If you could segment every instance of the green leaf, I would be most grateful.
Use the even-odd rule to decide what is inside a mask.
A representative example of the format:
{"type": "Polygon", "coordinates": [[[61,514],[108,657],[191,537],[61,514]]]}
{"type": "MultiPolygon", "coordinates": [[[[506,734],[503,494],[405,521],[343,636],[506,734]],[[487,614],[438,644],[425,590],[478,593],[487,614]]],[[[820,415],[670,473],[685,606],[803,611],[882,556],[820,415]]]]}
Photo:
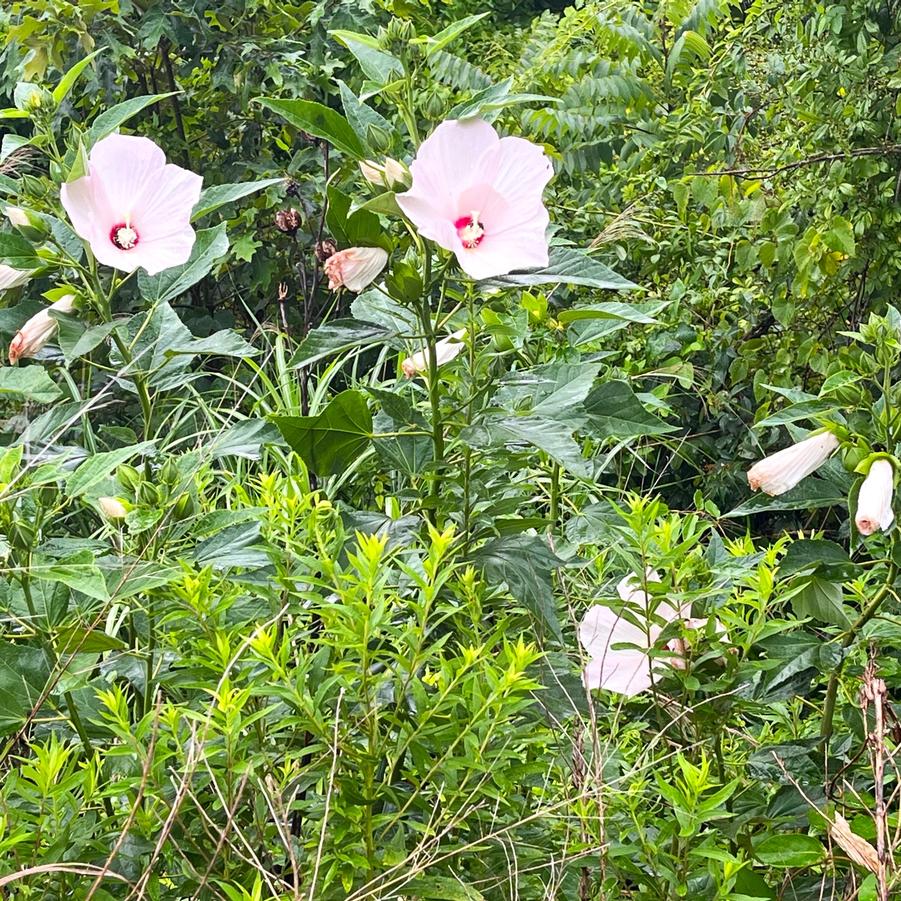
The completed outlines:
{"type": "Polygon", "coordinates": [[[129,646],[117,637],[109,635],[100,629],[90,629],[76,625],[66,627],[60,630],[58,634],[60,645],[60,654],[70,655],[76,653],[101,653],[111,650],[124,650],[129,646]]]}
{"type": "Polygon", "coordinates": [[[555,315],[559,322],[567,323],[589,319],[614,319],[632,323],[647,324],[656,324],[659,320],[635,306],[620,302],[603,302],[599,303],[561,310],[555,315]]]}
{"type": "Polygon", "coordinates": [[[176,91],[132,98],[111,107],[99,115],[93,122],[87,137],[88,148],[114,132],[123,124],[146,108],[179,92],[176,91]]]}
{"type": "Polygon", "coordinates": [[[552,572],[562,565],[562,561],[553,554],[544,540],[536,536],[516,535],[492,540],[475,552],[472,562],[481,567],[490,584],[506,583],[510,594],[524,605],[546,625],[557,640],[562,640],[562,631],[557,613],[552,587],[552,572]]]}
{"type": "Polygon", "coordinates": [[[816,837],[801,833],[785,834],[770,834],[756,844],[754,850],[755,856],[765,865],[781,868],[813,866],[822,860],[824,853],[823,846],[816,837]]]}
{"type": "Polygon", "coordinates": [[[508,410],[512,413],[525,413],[558,421],[578,423],[584,419],[581,405],[588,395],[601,368],[601,363],[593,361],[581,362],[556,362],[535,366],[523,371],[513,372],[502,378],[498,389],[493,398],[493,404],[508,410]]]}
{"type": "Polygon", "coordinates": [[[817,575],[813,575],[805,581],[801,590],[791,598],[792,608],[798,617],[811,617],[822,622],[843,627],[851,626],[850,619],[844,606],[842,586],[817,575]]]}
{"type": "Polygon", "coordinates": [[[368,35],[342,30],[329,30],[329,35],[348,49],[356,59],[366,77],[380,86],[384,85],[398,77],[403,76],[403,66],[400,60],[379,48],[375,39],[368,35]]]}
{"type": "Polygon", "coordinates": [[[536,447],[574,476],[585,479],[591,478],[591,469],[583,456],[581,447],[572,436],[575,425],[538,417],[523,416],[519,417],[487,417],[462,430],[460,439],[475,449],[500,448],[518,444],[536,447]]]}
{"type": "Polygon", "coordinates": [[[0,233],[0,263],[10,267],[14,269],[28,271],[38,268],[41,264],[32,245],[21,235],[14,233],[0,233]]]}
{"type": "Polygon", "coordinates": [[[309,365],[326,357],[356,349],[383,343],[398,333],[380,325],[355,319],[341,319],[329,322],[311,331],[302,341],[289,364],[289,368],[298,368],[309,365]]]}
{"type": "Polygon", "coordinates": [[[424,36],[414,39],[414,43],[420,43],[424,45],[424,54],[427,58],[437,51],[442,50],[460,35],[470,28],[489,14],[487,11],[462,18],[452,23],[433,36],[424,36]]]}
{"type": "Polygon", "coordinates": [[[315,416],[276,416],[272,418],[287,442],[312,471],[320,475],[330,475],[342,472],[359,457],[373,436],[372,417],[364,397],[359,391],[347,390],[333,398],[323,411],[315,416]]]}
{"type": "Polygon", "coordinates": [[[551,248],[549,264],[546,268],[529,272],[511,274],[486,280],[482,284],[488,287],[495,286],[499,287],[528,286],[551,284],[568,284],[615,290],[634,290],[638,286],[581,251],[566,247],[551,248]]]}
{"type": "Polygon", "coordinates": [[[138,287],[142,297],[153,304],[170,301],[184,293],[208,274],[216,262],[227,253],[229,245],[225,223],[221,223],[214,227],[199,231],[190,257],[186,263],[151,276],[141,269],[138,275],[138,287]]]}
{"type": "Polygon", "coordinates": [[[47,658],[42,649],[0,639],[0,733],[7,734],[14,732],[24,723],[27,716],[39,701],[50,675],[47,658]]]}
{"type": "Polygon", "coordinates": [[[275,185],[285,183],[283,178],[270,178],[262,180],[210,186],[204,189],[192,213],[191,222],[195,221],[223,206],[275,185]]]}
{"type": "Polygon", "coordinates": [[[818,570],[826,572],[831,576],[836,575],[843,579],[854,578],[856,571],[860,568],[851,559],[842,547],[831,541],[820,539],[804,539],[794,541],[789,547],[779,566],[779,576],[786,577],[808,570],[818,570]]]}
{"type": "Polygon", "coordinates": [[[274,98],[261,98],[258,102],[282,117],[293,126],[331,143],[334,147],[359,160],[365,157],[365,150],[355,131],[341,114],[317,102],[302,100],[282,100],[274,98]]]}
{"type": "Polygon", "coordinates": [[[392,124],[379,113],[363,101],[359,99],[343,81],[337,80],[343,108],[348,121],[365,149],[370,147],[370,130],[383,133],[390,137],[394,130],[392,124]]]}
{"type": "MultiPolygon", "coordinates": [[[[113,321],[99,324],[80,331],[67,328],[61,322],[57,338],[60,347],[68,363],[89,353],[105,340],[116,327],[122,325],[122,321],[113,321]]],[[[66,317],[69,321],[75,317],[66,317]]]]}
{"type": "Polygon", "coordinates": [[[614,380],[600,385],[592,390],[584,402],[584,407],[588,417],[588,431],[600,438],[611,438],[619,441],[633,437],[663,435],[671,432],[675,429],[647,411],[626,382],[614,380]]]}
{"type": "Polygon", "coordinates": [[[402,887],[405,896],[413,897],[427,901],[484,901],[484,895],[473,887],[467,885],[455,878],[428,875],[416,877],[404,883],[402,887]]]}
{"type": "Polygon", "coordinates": [[[471,98],[456,105],[448,114],[448,118],[461,119],[478,117],[490,122],[495,120],[502,109],[532,103],[540,103],[547,106],[562,103],[559,97],[528,93],[510,93],[514,78],[510,77],[499,83],[490,85],[480,90],[471,98]]]}
{"type": "Polygon", "coordinates": [[[163,350],[168,355],[214,355],[244,358],[249,358],[259,354],[260,350],[249,343],[232,329],[224,329],[204,338],[195,338],[188,342],[174,345],[163,350]]]}
{"type": "Polygon", "coordinates": [[[816,399],[792,404],[776,412],[753,425],[756,430],[774,426],[782,425],[804,419],[808,419],[833,412],[839,407],[835,402],[827,399],[816,399]]]}
{"type": "Polygon", "coordinates": [[[793,489],[785,494],[772,497],[761,492],[752,496],[728,513],[724,514],[724,518],[734,518],[761,512],[788,511],[807,509],[815,509],[837,505],[845,505],[850,487],[850,478],[821,478],[814,476],[809,476],[793,489]]]}
{"type": "Polygon", "coordinates": [[[155,443],[151,441],[146,441],[136,445],[120,448],[110,451],[96,454],[90,457],[68,476],[66,483],[67,495],[71,498],[83,495],[93,487],[107,478],[110,472],[122,464],[136,456],[148,454],[155,449],[155,443]]]}
{"type": "Polygon", "coordinates": [[[33,578],[47,582],[59,582],[96,600],[105,601],[109,600],[105,579],[95,562],[93,553],[87,549],[58,560],[42,556],[35,556],[30,572],[33,578]]]}
{"type": "Polygon", "coordinates": [[[17,399],[39,403],[50,403],[61,397],[63,392],[50,377],[44,368],[39,365],[30,365],[22,367],[0,367],[0,396],[11,396],[17,399]]]}
{"type": "Polygon", "coordinates": [[[65,74],[52,92],[52,97],[57,106],[62,103],[68,95],[78,78],[85,69],[98,54],[104,52],[105,48],[100,48],[73,65],[65,74]]]}

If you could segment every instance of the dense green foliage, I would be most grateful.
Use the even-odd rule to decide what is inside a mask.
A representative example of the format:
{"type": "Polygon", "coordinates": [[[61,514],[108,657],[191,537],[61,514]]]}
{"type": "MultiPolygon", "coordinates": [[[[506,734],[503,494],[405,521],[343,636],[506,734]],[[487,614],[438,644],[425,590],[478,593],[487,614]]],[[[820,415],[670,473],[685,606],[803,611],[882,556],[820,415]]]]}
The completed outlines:
{"type": "Polygon", "coordinates": [[[854,522],[862,483],[877,463],[901,467],[901,323],[894,287],[901,278],[901,5],[893,0],[582,0],[571,5],[461,0],[273,1],[12,0],[0,10],[0,267],[30,274],[0,295],[0,337],[5,348],[50,301],[75,298],[45,318],[53,340],[0,372],[0,897],[14,899],[433,899],[437,901],[891,898],[901,815],[893,693],[901,687],[900,548],[893,525],[865,536],[854,522]],[[394,184],[378,184],[361,161],[410,160],[441,121],[478,117],[543,147],[555,169],[544,199],[551,218],[549,267],[475,282],[400,214],[394,184]],[[91,148],[118,130],[153,138],[171,161],[204,176],[188,263],[130,277],[98,264],[60,205],[61,185],[86,174],[91,148]],[[645,625],[658,676],[646,692],[585,690],[579,624],[594,605],[621,610],[630,573],[638,595],[686,612],[645,625]],[[790,492],[752,495],[745,473],[754,460],[824,427],[841,450],[790,492]],[[364,291],[329,290],[328,253],[360,246],[386,251],[388,266],[364,291]],[[454,331],[463,335],[445,364],[431,348],[454,331]]]}

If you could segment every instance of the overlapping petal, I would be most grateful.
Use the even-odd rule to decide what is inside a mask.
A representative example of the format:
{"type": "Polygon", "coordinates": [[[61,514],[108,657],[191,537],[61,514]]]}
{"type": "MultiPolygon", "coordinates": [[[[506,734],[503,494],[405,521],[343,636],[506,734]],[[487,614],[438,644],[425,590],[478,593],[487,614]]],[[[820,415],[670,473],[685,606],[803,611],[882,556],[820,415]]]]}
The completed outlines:
{"type": "Polygon", "coordinates": [[[172,164],[167,164],[162,150],[148,138],[114,134],[98,142],[90,152],[88,174],[61,187],[61,200],[76,232],[89,244],[96,259],[103,264],[129,273],[142,266],[151,275],[187,262],[194,244],[195,233],[190,224],[191,213],[199,198],[202,182],[201,176],[172,164]]]}

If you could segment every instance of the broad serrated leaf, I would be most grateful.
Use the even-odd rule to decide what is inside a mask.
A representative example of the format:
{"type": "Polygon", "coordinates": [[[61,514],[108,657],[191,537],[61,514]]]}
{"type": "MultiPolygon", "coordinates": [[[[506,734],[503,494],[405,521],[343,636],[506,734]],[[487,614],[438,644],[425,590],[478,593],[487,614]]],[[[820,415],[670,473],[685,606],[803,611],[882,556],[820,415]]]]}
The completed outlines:
{"type": "Polygon", "coordinates": [[[332,475],[343,471],[358,458],[373,437],[372,417],[363,394],[353,390],[347,390],[333,398],[323,411],[315,416],[275,416],[271,419],[278,427],[286,441],[312,471],[320,475],[332,475]]]}
{"type": "Polygon", "coordinates": [[[223,206],[275,185],[285,183],[283,178],[271,178],[262,180],[211,186],[203,189],[197,204],[192,212],[191,221],[195,221],[223,206]]]}
{"type": "Polygon", "coordinates": [[[339,150],[357,159],[362,159],[365,155],[364,147],[356,133],[345,118],[337,112],[317,102],[302,100],[282,100],[274,98],[260,98],[259,103],[282,117],[291,125],[308,133],[327,141],[339,150]]]}
{"type": "Polygon", "coordinates": [[[379,48],[376,40],[368,35],[342,30],[330,30],[329,35],[348,49],[358,62],[365,76],[378,85],[384,85],[403,75],[403,65],[399,59],[379,48]]]}
{"type": "Polygon", "coordinates": [[[586,431],[600,438],[611,438],[619,441],[635,437],[664,435],[673,431],[674,427],[667,424],[647,410],[626,382],[614,380],[600,385],[593,389],[584,402],[584,408],[587,415],[586,431]]]}
{"type": "Polygon", "coordinates": [[[326,357],[364,347],[381,344],[398,333],[377,324],[354,319],[341,319],[329,322],[311,331],[302,341],[289,364],[289,368],[297,368],[309,365],[326,357]]]}
{"type": "Polygon", "coordinates": [[[40,266],[41,262],[36,255],[35,249],[25,238],[18,234],[0,232],[0,264],[19,270],[28,271],[34,270],[40,266]]]}
{"type": "Polygon", "coordinates": [[[177,93],[176,91],[132,98],[115,105],[106,110],[94,119],[87,137],[88,148],[115,131],[123,124],[148,107],[177,93]]]}
{"type": "Polygon", "coordinates": [[[553,554],[544,540],[536,536],[517,535],[492,540],[479,549],[473,556],[473,562],[480,567],[491,584],[506,583],[510,594],[519,601],[537,617],[558,640],[562,640],[562,631],[557,612],[552,587],[552,572],[562,565],[562,561],[553,554]]]}
{"type": "Polygon", "coordinates": [[[638,288],[635,284],[583,252],[572,248],[552,248],[548,266],[543,269],[520,273],[515,273],[487,280],[481,283],[486,286],[509,287],[516,287],[552,284],[571,284],[611,290],[632,290],[638,288]]]}
{"type": "Polygon", "coordinates": [[[30,365],[21,367],[0,367],[0,397],[6,396],[15,398],[19,400],[41,403],[50,403],[61,397],[63,393],[59,387],[50,377],[44,368],[39,365],[30,365]]]}
{"type": "Polygon", "coordinates": [[[171,268],[150,277],[142,268],[138,275],[138,287],[142,297],[152,304],[170,301],[184,293],[208,274],[216,262],[226,254],[229,246],[225,222],[214,227],[197,232],[195,243],[188,261],[181,266],[171,268]]]}
{"type": "Polygon", "coordinates": [[[90,457],[67,477],[66,488],[67,495],[72,498],[85,494],[93,487],[104,480],[118,466],[135,457],[151,453],[155,448],[155,443],[151,441],[146,441],[133,446],[120,448],[110,451],[96,454],[90,457]]]}

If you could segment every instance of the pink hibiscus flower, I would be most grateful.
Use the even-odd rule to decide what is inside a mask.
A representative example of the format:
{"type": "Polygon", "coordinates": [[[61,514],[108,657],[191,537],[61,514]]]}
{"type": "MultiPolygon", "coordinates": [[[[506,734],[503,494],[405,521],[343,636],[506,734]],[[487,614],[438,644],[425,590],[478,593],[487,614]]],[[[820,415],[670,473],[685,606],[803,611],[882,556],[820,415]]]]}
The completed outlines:
{"type": "Polygon", "coordinates": [[[543,191],[553,173],[551,164],[541,148],[522,138],[512,137],[500,138],[492,126],[481,120],[450,120],[442,123],[421,146],[411,166],[412,188],[397,197],[398,205],[423,236],[454,253],[462,269],[473,279],[484,279],[522,269],[539,268],[548,265],[547,227],[549,218],[542,201],[543,191]]]}
{"type": "Polygon", "coordinates": [[[96,259],[103,264],[129,273],[142,266],[150,275],[187,262],[194,244],[196,234],[190,224],[192,210],[199,198],[203,177],[166,161],[163,151],[148,138],[113,134],[95,144],[89,156],[89,174],[62,186],[61,199],[75,230],[89,245],[96,259]]]}

